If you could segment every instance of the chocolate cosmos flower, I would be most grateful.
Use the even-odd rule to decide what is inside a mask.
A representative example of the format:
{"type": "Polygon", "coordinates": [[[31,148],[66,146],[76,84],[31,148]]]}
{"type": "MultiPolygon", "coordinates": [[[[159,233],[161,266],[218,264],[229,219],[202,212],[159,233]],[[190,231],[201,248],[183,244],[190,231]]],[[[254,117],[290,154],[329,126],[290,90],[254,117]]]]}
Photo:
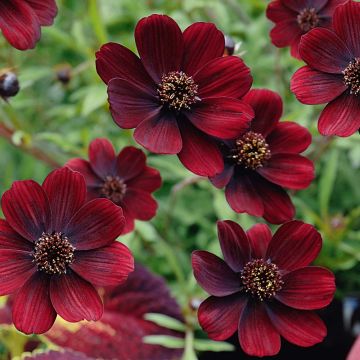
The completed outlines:
{"type": "Polygon", "coordinates": [[[317,257],[322,245],[321,235],[312,226],[299,221],[292,221],[282,225],[272,237],[269,227],[264,224],[257,224],[246,233],[239,225],[231,221],[219,221],[218,226],[218,233],[224,260],[206,251],[194,251],[192,258],[192,263],[195,277],[201,287],[211,295],[200,305],[198,316],[200,324],[213,340],[225,340],[234,334],[237,330],[241,347],[247,354],[255,356],[270,356],[278,353],[281,345],[280,335],[293,344],[305,347],[311,346],[322,341],[327,333],[324,323],[312,310],[323,308],[331,302],[335,290],[334,275],[326,269],[314,266],[307,266],[317,257]]]}
{"type": "Polygon", "coordinates": [[[135,39],[140,58],[128,49],[119,44],[111,43],[105,44],[96,55],[96,64],[99,75],[108,86],[108,92],[112,115],[118,126],[125,129],[136,128],[134,134],[135,140],[149,150],[156,153],[178,154],[180,161],[191,171],[199,175],[210,176],[222,171],[223,163],[221,155],[214,142],[208,135],[226,139],[239,135],[248,125],[253,113],[251,108],[236,98],[240,98],[247,93],[252,83],[250,71],[240,58],[232,56],[222,57],[224,50],[224,35],[211,23],[194,23],[182,33],[176,22],[166,15],[153,15],[139,20],[135,32],[135,39]]]}
{"type": "Polygon", "coordinates": [[[291,89],[301,103],[312,105],[329,103],[320,115],[318,126],[319,132],[323,135],[336,135],[344,137],[354,134],[360,127],[360,3],[349,1],[345,4],[338,6],[335,11],[333,21],[334,31],[323,29],[314,29],[302,38],[300,45],[300,53],[303,59],[308,65],[301,68],[294,75],[291,81],[291,89]]]}
{"type": "Polygon", "coordinates": [[[82,175],[67,168],[62,168],[49,174],[42,185],[30,180],[14,182],[10,190],[4,193],[1,203],[6,220],[0,220],[0,295],[14,294],[12,309],[13,322],[17,329],[27,334],[34,333],[45,333],[53,324],[58,313],[66,321],[75,322],[82,320],[99,320],[103,312],[103,304],[93,285],[113,285],[123,283],[134,267],[132,255],[127,247],[114,240],[121,234],[125,221],[121,208],[106,199],[96,199],[86,203],[86,185],[82,175]]]}
{"type": "Polygon", "coordinates": [[[100,198],[107,198],[116,204],[122,207],[126,222],[123,234],[130,232],[134,229],[134,219],[149,220],[156,215],[157,204],[151,194],[161,186],[161,177],[157,170],[146,165],[146,155],[140,150],[130,146],[124,148],[117,156],[112,145],[107,139],[99,139],[92,140],[89,149],[89,161],[78,158],[72,159],[65,165],[83,174],[87,185],[87,191],[88,199],[100,198]]]}
{"type": "Polygon", "coordinates": [[[239,213],[245,212],[255,216],[261,216],[271,223],[280,224],[293,218],[295,210],[290,198],[283,188],[294,189],[303,189],[309,186],[314,177],[314,167],[312,162],[299,154],[308,148],[311,142],[311,135],[304,127],[292,122],[279,122],[282,112],[282,100],[278,94],[269,90],[262,89],[260,90],[252,90],[242,99],[251,105],[255,112],[255,117],[247,131],[241,136],[231,141],[225,141],[220,143],[222,150],[225,164],[224,171],[215,177],[210,178],[211,182],[218,188],[226,187],[225,194],[227,200],[232,209],[239,213]]]}
{"type": "Polygon", "coordinates": [[[0,0],[0,29],[5,37],[12,46],[20,50],[24,50],[34,48],[41,35],[41,26],[47,26],[52,25],[54,19],[57,14],[57,8],[55,0],[0,0]]]}

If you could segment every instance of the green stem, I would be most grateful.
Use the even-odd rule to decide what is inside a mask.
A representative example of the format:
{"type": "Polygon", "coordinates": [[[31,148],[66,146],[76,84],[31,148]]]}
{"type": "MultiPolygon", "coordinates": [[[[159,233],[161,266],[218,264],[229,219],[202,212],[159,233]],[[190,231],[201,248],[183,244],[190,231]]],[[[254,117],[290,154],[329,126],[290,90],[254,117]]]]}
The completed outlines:
{"type": "Polygon", "coordinates": [[[194,334],[193,329],[189,328],[188,327],[186,332],[185,339],[185,347],[184,352],[182,358],[182,360],[197,360],[197,358],[196,354],[194,350],[194,334]]]}
{"type": "Polygon", "coordinates": [[[90,0],[89,5],[89,13],[91,21],[93,25],[94,31],[100,44],[103,44],[107,42],[108,37],[105,25],[104,25],[102,17],[98,5],[97,0],[90,0]]]}

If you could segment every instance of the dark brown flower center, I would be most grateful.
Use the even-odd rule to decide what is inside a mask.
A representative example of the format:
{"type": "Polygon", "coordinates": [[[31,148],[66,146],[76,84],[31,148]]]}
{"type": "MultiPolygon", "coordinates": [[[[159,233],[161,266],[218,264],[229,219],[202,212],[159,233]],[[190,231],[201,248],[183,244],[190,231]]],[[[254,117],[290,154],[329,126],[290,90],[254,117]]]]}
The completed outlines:
{"type": "Polygon", "coordinates": [[[277,292],[281,290],[284,283],[278,268],[276,265],[268,261],[262,259],[258,259],[249,262],[245,265],[241,273],[241,277],[242,283],[246,292],[250,294],[255,298],[261,301],[272,298],[277,292]]]}
{"type": "Polygon", "coordinates": [[[298,14],[297,19],[299,26],[303,32],[307,32],[314,28],[318,26],[319,22],[319,18],[314,8],[308,8],[304,9],[298,14]]]}
{"type": "Polygon", "coordinates": [[[159,95],[160,102],[165,105],[172,109],[179,111],[185,109],[190,109],[192,104],[193,104],[201,99],[197,97],[198,91],[198,87],[191,76],[187,76],[184,72],[179,71],[175,71],[163,76],[161,82],[158,86],[157,90],[159,95]]]}
{"type": "Polygon", "coordinates": [[[360,58],[357,58],[352,61],[351,61],[347,67],[343,72],[345,85],[349,88],[351,94],[356,95],[360,95],[360,58]]]}
{"type": "Polygon", "coordinates": [[[112,177],[114,176],[107,176],[100,191],[101,195],[109,199],[115,203],[118,203],[123,199],[126,192],[127,186],[123,180],[121,180],[118,176],[112,177]]]}
{"type": "Polygon", "coordinates": [[[256,169],[263,166],[266,161],[271,157],[269,146],[266,142],[265,138],[261,134],[250,131],[245,134],[240,139],[236,140],[235,148],[231,150],[229,156],[237,165],[241,165],[247,168],[255,170],[256,169]]]}
{"type": "Polygon", "coordinates": [[[43,233],[42,235],[35,244],[35,248],[33,254],[34,260],[39,270],[51,275],[56,274],[65,274],[67,270],[67,266],[74,261],[74,252],[75,248],[71,245],[68,238],[62,234],[56,232],[51,234],[43,233]]]}

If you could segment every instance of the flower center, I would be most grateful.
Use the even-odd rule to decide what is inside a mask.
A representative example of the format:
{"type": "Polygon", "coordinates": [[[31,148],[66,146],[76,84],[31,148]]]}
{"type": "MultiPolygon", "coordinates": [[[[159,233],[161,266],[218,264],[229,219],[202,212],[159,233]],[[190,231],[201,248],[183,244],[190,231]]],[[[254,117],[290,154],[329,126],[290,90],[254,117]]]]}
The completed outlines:
{"type": "Polygon", "coordinates": [[[305,9],[301,11],[297,17],[297,21],[302,31],[307,32],[314,28],[318,26],[319,22],[319,18],[318,17],[315,9],[313,8],[305,8],[305,9]]]}
{"type": "Polygon", "coordinates": [[[163,76],[161,82],[158,86],[157,92],[158,92],[161,103],[168,106],[170,110],[173,109],[179,111],[183,109],[190,109],[191,105],[200,100],[197,96],[198,92],[198,87],[191,76],[187,76],[184,72],[179,71],[175,71],[163,76]]]}
{"type": "Polygon", "coordinates": [[[127,187],[123,180],[122,180],[117,176],[113,177],[111,176],[107,176],[100,191],[101,195],[109,199],[114,203],[118,203],[123,199],[126,192],[127,187]]]}
{"type": "Polygon", "coordinates": [[[284,283],[280,274],[278,267],[274,264],[268,261],[262,259],[258,259],[249,262],[245,265],[241,273],[241,277],[242,283],[246,292],[251,294],[255,298],[261,301],[272,298],[277,292],[281,290],[284,283]]]}
{"type": "Polygon", "coordinates": [[[346,69],[342,72],[344,76],[344,82],[346,86],[350,89],[350,94],[359,95],[360,95],[360,58],[357,58],[350,62],[346,69]]]}
{"type": "Polygon", "coordinates": [[[249,168],[254,170],[258,168],[263,166],[266,161],[271,158],[271,153],[265,139],[261,134],[250,131],[245,134],[240,139],[236,140],[236,147],[230,151],[229,157],[238,165],[242,165],[246,168],[249,168]]]}
{"type": "Polygon", "coordinates": [[[71,245],[67,237],[60,233],[55,232],[51,234],[43,233],[42,235],[35,244],[35,248],[33,254],[34,260],[39,270],[51,275],[56,274],[66,274],[67,266],[74,261],[74,252],[75,248],[71,245]]]}

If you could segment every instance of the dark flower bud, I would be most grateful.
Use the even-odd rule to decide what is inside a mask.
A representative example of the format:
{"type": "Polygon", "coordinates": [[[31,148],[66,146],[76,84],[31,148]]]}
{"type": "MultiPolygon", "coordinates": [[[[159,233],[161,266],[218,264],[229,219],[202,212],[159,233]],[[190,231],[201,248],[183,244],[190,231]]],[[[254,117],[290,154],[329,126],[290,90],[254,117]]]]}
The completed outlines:
{"type": "Polygon", "coordinates": [[[224,57],[225,56],[229,56],[234,54],[235,48],[235,43],[233,39],[229,36],[228,35],[224,35],[225,41],[224,57]]]}
{"type": "Polygon", "coordinates": [[[72,73],[71,72],[72,70],[70,66],[68,65],[60,65],[56,70],[56,74],[57,80],[63,84],[63,85],[67,85],[70,81],[72,77],[72,73]]]}
{"type": "Polygon", "coordinates": [[[0,72],[0,96],[4,99],[6,100],[7,98],[15,96],[19,91],[20,89],[19,82],[17,77],[16,74],[10,71],[6,71],[4,72],[0,72]]]}

